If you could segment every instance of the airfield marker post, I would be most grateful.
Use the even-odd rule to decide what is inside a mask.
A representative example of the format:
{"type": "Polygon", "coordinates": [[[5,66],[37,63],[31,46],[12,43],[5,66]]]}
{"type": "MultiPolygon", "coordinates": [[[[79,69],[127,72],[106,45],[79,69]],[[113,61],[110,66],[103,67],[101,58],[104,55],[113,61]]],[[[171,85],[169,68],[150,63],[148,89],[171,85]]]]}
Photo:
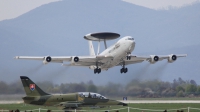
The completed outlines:
{"type": "Polygon", "coordinates": [[[128,112],[129,112],[129,108],[130,109],[128,106],[128,112]]]}
{"type": "Polygon", "coordinates": [[[189,108],[191,107],[188,107],[188,112],[191,110],[189,108]]]}
{"type": "Polygon", "coordinates": [[[75,111],[76,112],[76,108],[75,111]]]}
{"type": "Polygon", "coordinates": [[[39,111],[40,112],[40,108],[38,109],[39,111]]]}

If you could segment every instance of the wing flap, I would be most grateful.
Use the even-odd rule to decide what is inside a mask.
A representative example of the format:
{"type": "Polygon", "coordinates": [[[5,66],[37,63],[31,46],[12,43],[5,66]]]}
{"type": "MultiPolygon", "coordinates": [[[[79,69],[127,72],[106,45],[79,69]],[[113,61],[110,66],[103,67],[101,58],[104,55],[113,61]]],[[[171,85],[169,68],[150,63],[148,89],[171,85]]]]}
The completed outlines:
{"type": "MultiPolygon", "coordinates": [[[[56,63],[63,63],[63,61],[71,61],[72,57],[68,56],[59,57],[55,56],[51,57],[49,58],[51,58],[51,62],[56,63]]],[[[16,56],[15,59],[20,59],[33,60],[44,60],[48,57],[50,56],[16,56]]]]}
{"type": "Polygon", "coordinates": [[[44,60],[45,57],[37,56],[16,56],[15,59],[24,59],[37,60],[44,60]]]}
{"type": "Polygon", "coordinates": [[[96,62],[75,62],[77,63],[64,64],[61,65],[64,66],[86,66],[84,67],[95,66],[96,64],[96,62]]]}
{"type": "MultiPolygon", "coordinates": [[[[162,59],[167,59],[174,54],[170,54],[172,55],[158,55],[159,59],[159,61],[164,60],[162,59]]],[[[186,57],[188,55],[186,54],[177,54],[176,56],[177,58],[182,57],[186,57]]]]}
{"type": "MultiPolygon", "coordinates": [[[[132,55],[130,60],[125,60],[124,63],[125,61],[125,65],[133,64],[138,63],[145,61],[150,61],[153,59],[151,58],[157,55],[143,56],[132,55]]],[[[158,55],[159,59],[158,61],[162,61],[162,60],[166,59],[169,61],[167,62],[172,62],[176,60],[175,58],[175,60],[171,60],[172,56],[176,56],[176,58],[185,57],[188,55],[186,54],[178,54],[176,55],[173,54],[169,55],[158,55]]]]}
{"type": "Polygon", "coordinates": [[[103,62],[109,60],[113,58],[112,56],[79,56],[79,61],[82,62],[103,62]]]}
{"type": "Polygon", "coordinates": [[[46,64],[50,62],[57,63],[63,63],[64,61],[69,62],[71,63],[69,64],[63,64],[63,66],[91,66],[96,65],[96,63],[97,61],[99,65],[100,63],[100,65],[107,61],[112,59],[114,57],[110,56],[99,55],[97,56],[51,56],[53,57],[47,56],[16,56],[15,59],[20,59],[35,60],[42,60],[44,64],[46,64]],[[74,57],[78,57],[80,59],[78,60],[80,61],[76,62],[73,61],[74,57]],[[46,59],[49,58],[49,60],[46,59]]]}

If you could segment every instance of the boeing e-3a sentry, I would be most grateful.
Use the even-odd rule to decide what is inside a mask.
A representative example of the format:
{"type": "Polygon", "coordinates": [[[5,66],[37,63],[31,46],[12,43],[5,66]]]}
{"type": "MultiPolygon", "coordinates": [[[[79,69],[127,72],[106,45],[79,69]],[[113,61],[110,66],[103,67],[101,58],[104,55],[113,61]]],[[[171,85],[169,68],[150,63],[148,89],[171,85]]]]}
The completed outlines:
{"type": "Polygon", "coordinates": [[[44,64],[46,64],[52,62],[56,63],[71,62],[68,64],[62,64],[65,66],[84,66],[94,70],[94,73],[101,73],[101,70],[107,70],[115,66],[123,66],[120,70],[121,73],[125,73],[128,72],[128,68],[125,67],[126,65],[138,63],[145,61],[149,61],[152,65],[153,64],[164,59],[167,59],[169,63],[171,63],[177,60],[177,58],[181,57],[185,57],[188,55],[184,54],[179,54],[159,55],[153,55],[145,56],[133,55],[130,53],[134,50],[135,46],[135,40],[134,38],[130,36],[126,36],[117,41],[115,44],[107,48],[107,46],[106,41],[118,38],[121,36],[117,33],[107,32],[102,32],[98,33],[91,33],[84,36],[85,39],[88,40],[89,44],[89,49],[90,55],[88,56],[17,56],[14,58],[19,59],[25,59],[38,60],[42,60],[44,64]],[[99,42],[98,47],[97,54],[95,54],[94,49],[92,42],[93,41],[97,41],[99,42]],[[101,53],[99,53],[100,49],[100,42],[104,40],[105,50],[101,53]]]}
{"type": "Polygon", "coordinates": [[[82,92],[63,94],[58,94],[52,95],[54,94],[49,94],[45,92],[41,89],[29,78],[25,76],[20,76],[25,91],[27,96],[23,97],[24,103],[35,105],[50,106],[56,106],[63,107],[63,109],[76,109],[84,107],[89,107],[94,108],[112,106],[127,106],[128,104],[118,101],[109,99],[104,96],[97,93],[87,92],[82,92]]]}

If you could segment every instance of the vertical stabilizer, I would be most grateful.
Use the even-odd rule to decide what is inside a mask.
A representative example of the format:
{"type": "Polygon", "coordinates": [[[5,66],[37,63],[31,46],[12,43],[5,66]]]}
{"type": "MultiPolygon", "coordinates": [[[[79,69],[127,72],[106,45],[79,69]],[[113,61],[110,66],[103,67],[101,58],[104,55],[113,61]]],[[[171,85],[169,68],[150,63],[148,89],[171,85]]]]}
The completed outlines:
{"type": "Polygon", "coordinates": [[[27,96],[37,96],[50,95],[46,93],[37,86],[32,80],[25,76],[20,76],[22,83],[24,87],[24,89],[26,93],[27,96]]]}
{"type": "Polygon", "coordinates": [[[93,41],[88,41],[89,45],[89,48],[90,56],[95,56],[95,53],[94,48],[92,42],[93,41]]]}

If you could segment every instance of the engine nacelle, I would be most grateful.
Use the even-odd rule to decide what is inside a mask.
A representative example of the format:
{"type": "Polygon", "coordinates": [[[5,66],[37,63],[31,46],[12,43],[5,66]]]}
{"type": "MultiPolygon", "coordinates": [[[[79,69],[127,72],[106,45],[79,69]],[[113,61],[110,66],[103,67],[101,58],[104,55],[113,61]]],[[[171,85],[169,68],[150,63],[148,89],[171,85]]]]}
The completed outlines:
{"type": "Polygon", "coordinates": [[[79,58],[78,57],[74,57],[74,62],[78,62],[79,60],[79,58]]]}
{"type": "Polygon", "coordinates": [[[177,57],[176,55],[172,54],[170,56],[169,54],[168,62],[171,63],[175,61],[176,61],[177,57]]]}
{"type": "Polygon", "coordinates": [[[148,61],[152,64],[153,64],[158,61],[159,61],[159,57],[155,55],[150,55],[151,59],[148,61]]]}
{"type": "Polygon", "coordinates": [[[51,62],[51,60],[52,60],[50,56],[46,56],[48,57],[44,57],[44,61],[42,62],[45,64],[49,64],[47,63],[51,62]]]}
{"type": "Polygon", "coordinates": [[[78,62],[79,60],[80,59],[76,56],[74,57],[72,57],[71,62],[72,64],[78,62]]]}

